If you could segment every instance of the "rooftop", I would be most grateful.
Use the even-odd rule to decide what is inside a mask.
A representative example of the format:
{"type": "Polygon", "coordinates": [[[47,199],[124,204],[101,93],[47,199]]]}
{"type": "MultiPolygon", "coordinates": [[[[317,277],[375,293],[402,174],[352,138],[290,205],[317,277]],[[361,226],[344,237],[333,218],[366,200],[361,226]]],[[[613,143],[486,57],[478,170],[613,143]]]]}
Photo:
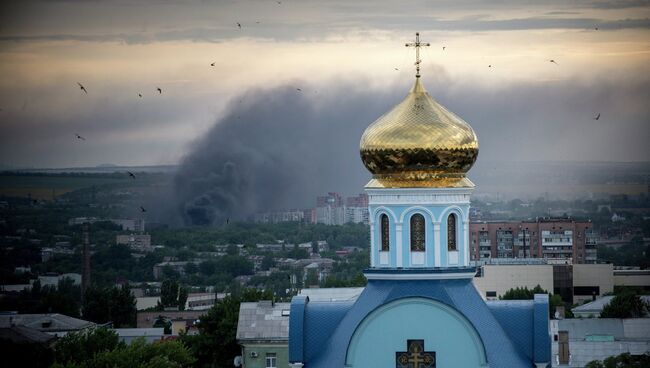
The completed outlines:
{"type": "Polygon", "coordinates": [[[240,304],[239,317],[236,336],[237,340],[271,340],[288,341],[289,329],[289,317],[290,303],[273,303],[270,301],[261,301],[259,302],[246,302],[240,304]]]}

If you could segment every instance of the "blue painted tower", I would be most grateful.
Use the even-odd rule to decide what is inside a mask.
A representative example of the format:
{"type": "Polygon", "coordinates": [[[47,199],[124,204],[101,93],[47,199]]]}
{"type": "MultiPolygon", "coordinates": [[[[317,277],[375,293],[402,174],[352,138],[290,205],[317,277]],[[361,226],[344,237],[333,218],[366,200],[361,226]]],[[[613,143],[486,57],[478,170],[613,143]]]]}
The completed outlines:
{"type": "MultiPolygon", "coordinates": [[[[291,306],[289,332],[289,366],[310,368],[325,367],[387,367],[410,368],[459,367],[546,367],[550,362],[548,295],[536,295],[532,301],[485,302],[471,283],[476,271],[469,263],[469,219],[470,197],[475,186],[465,175],[478,157],[478,140],[470,125],[431,98],[422,85],[419,72],[419,52],[416,53],[416,81],[405,99],[369,126],[363,134],[360,144],[361,159],[373,176],[365,188],[369,197],[370,239],[370,268],[364,271],[368,284],[357,299],[342,301],[311,301],[305,296],[294,296],[291,306]]],[[[429,45],[420,42],[416,33],[416,42],[407,44],[416,48],[429,45]]]]}

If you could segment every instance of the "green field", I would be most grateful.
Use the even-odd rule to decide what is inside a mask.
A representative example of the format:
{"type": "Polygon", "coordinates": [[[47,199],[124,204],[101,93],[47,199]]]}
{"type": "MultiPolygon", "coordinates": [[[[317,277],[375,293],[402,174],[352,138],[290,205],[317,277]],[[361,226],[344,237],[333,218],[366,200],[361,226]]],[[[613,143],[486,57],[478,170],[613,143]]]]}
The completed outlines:
{"type": "Polygon", "coordinates": [[[89,187],[123,183],[128,182],[129,178],[125,175],[105,174],[56,174],[52,175],[38,174],[24,174],[4,173],[0,175],[0,196],[26,197],[30,196],[36,199],[43,199],[50,200],[63,194],[76,190],[89,187]]]}

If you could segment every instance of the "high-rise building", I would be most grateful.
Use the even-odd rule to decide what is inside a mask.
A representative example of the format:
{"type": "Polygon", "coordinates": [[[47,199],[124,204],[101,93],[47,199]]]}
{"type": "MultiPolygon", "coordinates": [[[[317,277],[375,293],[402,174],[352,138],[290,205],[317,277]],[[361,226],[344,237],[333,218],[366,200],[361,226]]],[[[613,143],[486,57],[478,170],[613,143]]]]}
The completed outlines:
{"type": "Polygon", "coordinates": [[[357,196],[351,197],[346,198],[345,223],[359,223],[368,224],[368,195],[364,193],[357,196]]]}
{"type": "Polygon", "coordinates": [[[317,204],[315,210],[315,223],[330,225],[343,225],[346,221],[346,214],[344,202],[342,196],[335,192],[330,192],[325,196],[321,196],[317,197],[317,204]]]}
{"type": "Polygon", "coordinates": [[[597,259],[597,253],[596,248],[598,235],[593,229],[593,224],[589,221],[577,221],[573,219],[562,219],[543,218],[533,221],[526,221],[516,222],[512,221],[498,222],[471,222],[470,227],[470,250],[471,260],[483,260],[491,258],[540,258],[560,260],[569,260],[573,263],[594,263],[597,259]]]}

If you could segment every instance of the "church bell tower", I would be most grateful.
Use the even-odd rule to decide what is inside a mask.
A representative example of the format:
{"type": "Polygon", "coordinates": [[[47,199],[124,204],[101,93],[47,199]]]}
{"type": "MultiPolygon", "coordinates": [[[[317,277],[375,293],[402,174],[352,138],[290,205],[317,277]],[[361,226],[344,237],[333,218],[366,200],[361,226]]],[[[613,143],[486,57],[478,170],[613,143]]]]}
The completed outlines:
{"type": "Polygon", "coordinates": [[[421,83],[419,48],[430,44],[421,42],[417,33],[416,41],[405,45],[416,49],[416,76],[414,85],[404,100],[373,123],[365,130],[360,143],[360,152],[363,163],[374,176],[364,188],[369,197],[369,213],[371,237],[370,269],[365,272],[368,279],[431,279],[472,277],[475,271],[469,267],[469,217],[470,197],[475,185],[465,176],[478,157],[478,140],[471,126],[437,102],[430,96],[421,83]]]}

